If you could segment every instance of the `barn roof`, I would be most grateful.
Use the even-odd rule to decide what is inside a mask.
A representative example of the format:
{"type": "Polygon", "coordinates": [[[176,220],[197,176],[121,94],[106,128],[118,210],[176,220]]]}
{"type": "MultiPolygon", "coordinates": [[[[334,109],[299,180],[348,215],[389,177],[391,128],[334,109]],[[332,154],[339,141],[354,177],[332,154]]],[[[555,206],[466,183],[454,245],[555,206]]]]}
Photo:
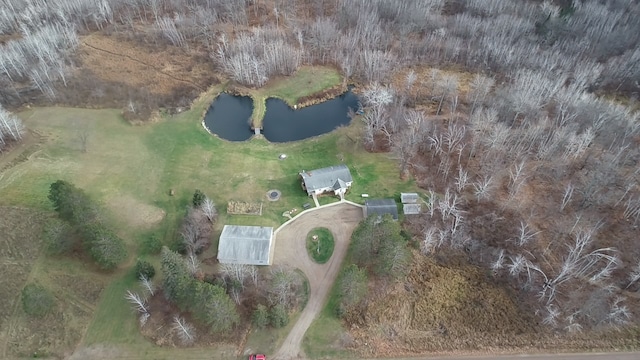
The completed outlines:
{"type": "Polygon", "coordinates": [[[299,173],[303,180],[308,191],[312,191],[320,189],[331,188],[335,190],[342,188],[346,188],[348,183],[353,181],[349,169],[345,164],[333,166],[309,171],[304,171],[299,173]]]}
{"type": "Polygon", "coordinates": [[[403,204],[407,204],[412,203],[410,204],[417,203],[419,196],[417,193],[401,193],[401,201],[403,204]]]}
{"type": "Polygon", "coordinates": [[[273,227],[249,226],[225,225],[219,239],[218,254],[218,260],[222,263],[234,263],[256,265],[268,265],[270,261],[270,253],[273,240],[273,227]]]}
{"type": "Polygon", "coordinates": [[[421,204],[403,204],[403,213],[406,215],[415,215],[420,214],[421,210],[421,204]]]}
{"type": "Polygon", "coordinates": [[[390,214],[396,221],[398,218],[398,211],[396,203],[394,199],[388,198],[383,199],[369,199],[365,201],[366,212],[367,216],[374,214],[381,215],[390,214]]]}

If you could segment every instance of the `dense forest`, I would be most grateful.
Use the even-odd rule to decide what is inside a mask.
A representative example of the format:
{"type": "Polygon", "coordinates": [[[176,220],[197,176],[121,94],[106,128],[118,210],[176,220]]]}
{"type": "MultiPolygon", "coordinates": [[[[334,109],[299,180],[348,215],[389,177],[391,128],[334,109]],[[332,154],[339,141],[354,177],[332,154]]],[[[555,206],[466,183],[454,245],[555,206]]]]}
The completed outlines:
{"type": "MultiPolygon", "coordinates": [[[[513,287],[544,324],[566,332],[636,323],[640,285],[640,250],[635,243],[640,215],[640,170],[638,97],[640,92],[640,4],[634,0],[566,0],[546,1],[480,0],[300,0],[62,0],[0,0],[0,104],[9,110],[32,104],[54,104],[119,107],[134,112],[185,106],[204,87],[225,78],[249,87],[260,87],[276,76],[293,74],[304,63],[337,67],[348,82],[358,85],[364,107],[362,143],[371,151],[388,152],[398,160],[401,176],[414,176],[427,194],[423,217],[404,224],[420,242],[425,257],[461,252],[474,264],[489,270],[495,279],[513,287]],[[202,85],[177,88],[170,96],[154,97],[152,89],[135,89],[101,80],[88,71],[78,59],[83,37],[96,32],[135,41],[143,48],[177,48],[221,77],[208,77],[202,85]]],[[[0,107],[0,147],[20,139],[23,129],[19,119],[0,107]]]]}

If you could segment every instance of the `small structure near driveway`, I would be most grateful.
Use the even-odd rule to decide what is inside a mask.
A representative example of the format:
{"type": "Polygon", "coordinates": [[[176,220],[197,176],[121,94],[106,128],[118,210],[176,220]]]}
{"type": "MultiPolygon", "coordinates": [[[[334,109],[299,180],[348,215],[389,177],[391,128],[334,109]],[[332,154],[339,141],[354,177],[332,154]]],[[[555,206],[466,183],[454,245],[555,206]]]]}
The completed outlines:
{"type": "Polygon", "coordinates": [[[398,220],[398,211],[396,203],[394,199],[388,198],[382,199],[369,199],[365,201],[365,205],[363,209],[363,213],[365,218],[372,215],[379,215],[380,217],[386,214],[391,215],[394,220],[398,220]]]}
{"type": "Polygon", "coordinates": [[[406,215],[417,215],[421,213],[421,204],[417,201],[420,199],[418,193],[401,193],[401,201],[403,205],[403,213],[406,215]]]}
{"type": "Polygon", "coordinates": [[[304,190],[306,190],[309,196],[317,197],[319,195],[327,193],[333,193],[343,199],[345,194],[352,184],[353,180],[348,167],[344,164],[308,171],[303,171],[298,174],[302,180],[302,186],[304,190]]]}
{"type": "Polygon", "coordinates": [[[217,257],[220,263],[227,263],[253,265],[268,265],[272,264],[274,240],[274,231],[272,227],[250,226],[225,225],[221,234],[219,241],[217,257]]]}

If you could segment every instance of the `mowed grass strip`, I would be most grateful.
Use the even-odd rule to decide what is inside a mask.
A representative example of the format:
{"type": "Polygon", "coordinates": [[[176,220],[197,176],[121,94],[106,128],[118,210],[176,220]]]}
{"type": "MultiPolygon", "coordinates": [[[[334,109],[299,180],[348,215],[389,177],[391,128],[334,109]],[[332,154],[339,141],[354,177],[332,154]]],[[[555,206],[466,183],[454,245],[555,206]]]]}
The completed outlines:
{"type": "Polygon", "coordinates": [[[308,234],[306,240],[306,247],[309,254],[316,263],[323,264],[329,260],[333,254],[335,242],[332,234],[330,230],[323,227],[312,229],[308,234]]]}

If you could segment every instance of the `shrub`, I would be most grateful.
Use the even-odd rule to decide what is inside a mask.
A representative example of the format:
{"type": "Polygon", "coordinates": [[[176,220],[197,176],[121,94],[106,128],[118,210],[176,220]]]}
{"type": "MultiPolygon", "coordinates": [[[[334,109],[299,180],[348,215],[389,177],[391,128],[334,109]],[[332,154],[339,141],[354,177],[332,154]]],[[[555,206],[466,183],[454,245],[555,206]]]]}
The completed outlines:
{"type": "Polygon", "coordinates": [[[139,278],[143,276],[148,279],[154,278],[155,274],[155,268],[150,262],[143,260],[138,259],[136,263],[135,269],[136,275],[139,278]]]}
{"type": "Polygon", "coordinates": [[[140,252],[143,254],[159,254],[162,248],[162,243],[158,237],[154,234],[144,239],[141,244],[140,248],[140,252]]]}
{"type": "Polygon", "coordinates": [[[194,208],[198,208],[202,205],[206,198],[206,195],[201,191],[197,189],[196,189],[193,196],[192,203],[194,208]]]}
{"type": "Polygon", "coordinates": [[[289,321],[289,315],[287,310],[284,304],[277,304],[271,309],[270,318],[271,325],[275,328],[281,328],[287,325],[289,321]]]}
{"type": "Polygon", "coordinates": [[[269,314],[268,310],[266,306],[262,304],[258,304],[255,310],[253,311],[252,316],[252,321],[253,325],[260,329],[262,329],[266,327],[269,323],[269,314]]]}
{"type": "Polygon", "coordinates": [[[28,315],[35,316],[44,316],[52,310],[55,304],[55,300],[50,291],[41,285],[32,283],[25,286],[22,291],[21,298],[24,310],[28,315]]]}

